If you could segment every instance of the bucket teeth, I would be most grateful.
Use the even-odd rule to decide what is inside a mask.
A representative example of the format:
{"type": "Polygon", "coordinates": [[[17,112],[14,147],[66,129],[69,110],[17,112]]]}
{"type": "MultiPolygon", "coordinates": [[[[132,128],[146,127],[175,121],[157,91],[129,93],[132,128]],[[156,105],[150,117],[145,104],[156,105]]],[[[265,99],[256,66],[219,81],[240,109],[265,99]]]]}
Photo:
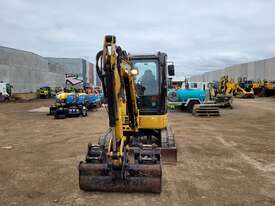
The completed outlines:
{"type": "Polygon", "coordinates": [[[108,170],[107,164],[103,164],[87,163],[81,162],[79,166],[79,185],[81,190],[88,191],[93,191],[116,192],[140,192],[161,193],[161,164],[149,165],[137,165],[139,164],[128,165],[127,171],[125,175],[124,179],[118,177],[115,173],[121,171],[112,171],[108,170]]]}

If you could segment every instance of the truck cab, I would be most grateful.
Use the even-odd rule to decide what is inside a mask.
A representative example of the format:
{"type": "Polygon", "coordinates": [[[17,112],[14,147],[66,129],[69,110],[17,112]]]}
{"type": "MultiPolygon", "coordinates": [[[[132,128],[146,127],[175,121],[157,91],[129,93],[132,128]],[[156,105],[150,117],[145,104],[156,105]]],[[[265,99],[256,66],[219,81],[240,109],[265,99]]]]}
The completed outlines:
{"type": "Polygon", "coordinates": [[[184,110],[186,110],[191,113],[195,104],[202,104],[205,102],[209,88],[209,83],[207,82],[189,82],[185,81],[185,83],[183,83],[181,88],[177,90],[173,90],[169,92],[168,97],[169,105],[178,106],[182,108],[184,110]]]}
{"type": "Polygon", "coordinates": [[[209,90],[209,82],[187,82],[186,84],[182,84],[181,90],[182,89],[192,89],[205,90],[203,91],[209,90]]]}
{"type": "Polygon", "coordinates": [[[11,84],[2,82],[0,82],[0,101],[9,101],[11,99],[12,93],[12,88],[13,88],[11,84]]]}

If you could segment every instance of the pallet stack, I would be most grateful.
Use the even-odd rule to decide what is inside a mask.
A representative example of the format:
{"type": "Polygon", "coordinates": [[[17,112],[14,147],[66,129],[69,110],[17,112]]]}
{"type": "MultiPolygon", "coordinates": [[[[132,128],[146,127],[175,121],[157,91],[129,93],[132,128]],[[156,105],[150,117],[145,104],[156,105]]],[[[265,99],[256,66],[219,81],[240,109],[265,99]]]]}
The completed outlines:
{"type": "Polygon", "coordinates": [[[198,104],[194,105],[192,114],[195,116],[207,117],[214,116],[220,116],[220,112],[218,106],[214,104],[198,104]]]}

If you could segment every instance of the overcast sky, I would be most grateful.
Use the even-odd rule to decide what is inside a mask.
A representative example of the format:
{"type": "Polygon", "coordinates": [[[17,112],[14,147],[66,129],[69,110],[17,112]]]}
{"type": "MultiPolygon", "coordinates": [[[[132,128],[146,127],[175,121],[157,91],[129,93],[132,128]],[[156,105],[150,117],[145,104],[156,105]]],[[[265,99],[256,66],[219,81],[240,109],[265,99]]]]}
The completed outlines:
{"type": "Polygon", "coordinates": [[[176,1],[170,0],[158,0],[154,1],[144,0],[133,1],[129,0],[118,0],[114,1],[102,0],[98,1],[90,0],[0,0],[0,45],[34,52],[43,56],[68,57],[84,57],[93,62],[97,51],[102,48],[104,34],[116,34],[118,44],[124,49],[131,53],[148,53],[160,51],[166,52],[171,60],[175,61],[177,78],[182,78],[186,75],[202,73],[207,71],[220,69],[226,66],[275,56],[275,0],[231,0],[227,1],[219,0],[180,0],[176,1]]]}

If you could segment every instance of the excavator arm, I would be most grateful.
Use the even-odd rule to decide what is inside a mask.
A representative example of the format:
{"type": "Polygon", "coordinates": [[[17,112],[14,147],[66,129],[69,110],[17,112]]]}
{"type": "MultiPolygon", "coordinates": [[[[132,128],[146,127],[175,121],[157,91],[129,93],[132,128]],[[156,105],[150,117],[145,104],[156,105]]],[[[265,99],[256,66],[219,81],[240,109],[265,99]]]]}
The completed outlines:
{"type": "Polygon", "coordinates": [[[123,134],[124,117],[127,116],[129,120],[129,127],[134,131],[138,131],[138,111],[134,79],[134,76],[138,74],[137,69],[133,68],[131,62],[130,62],[126,52],[116,45],[116,38],[113,36],[106,36],[104,41],[103,50],[98,53],[96,58],[97,64],[96,63],[98,73],[103,85],[104,95],[106,101],[108,105],[109,126],[111,131],[112,135],[108,149],[108,155],[113,158],[114,164],[117,165],[122,164],[123,151],[124,143],[126,138],[123,134]],[[126,112],[126,107],[127,109],[127,115],[126,112]]]}

